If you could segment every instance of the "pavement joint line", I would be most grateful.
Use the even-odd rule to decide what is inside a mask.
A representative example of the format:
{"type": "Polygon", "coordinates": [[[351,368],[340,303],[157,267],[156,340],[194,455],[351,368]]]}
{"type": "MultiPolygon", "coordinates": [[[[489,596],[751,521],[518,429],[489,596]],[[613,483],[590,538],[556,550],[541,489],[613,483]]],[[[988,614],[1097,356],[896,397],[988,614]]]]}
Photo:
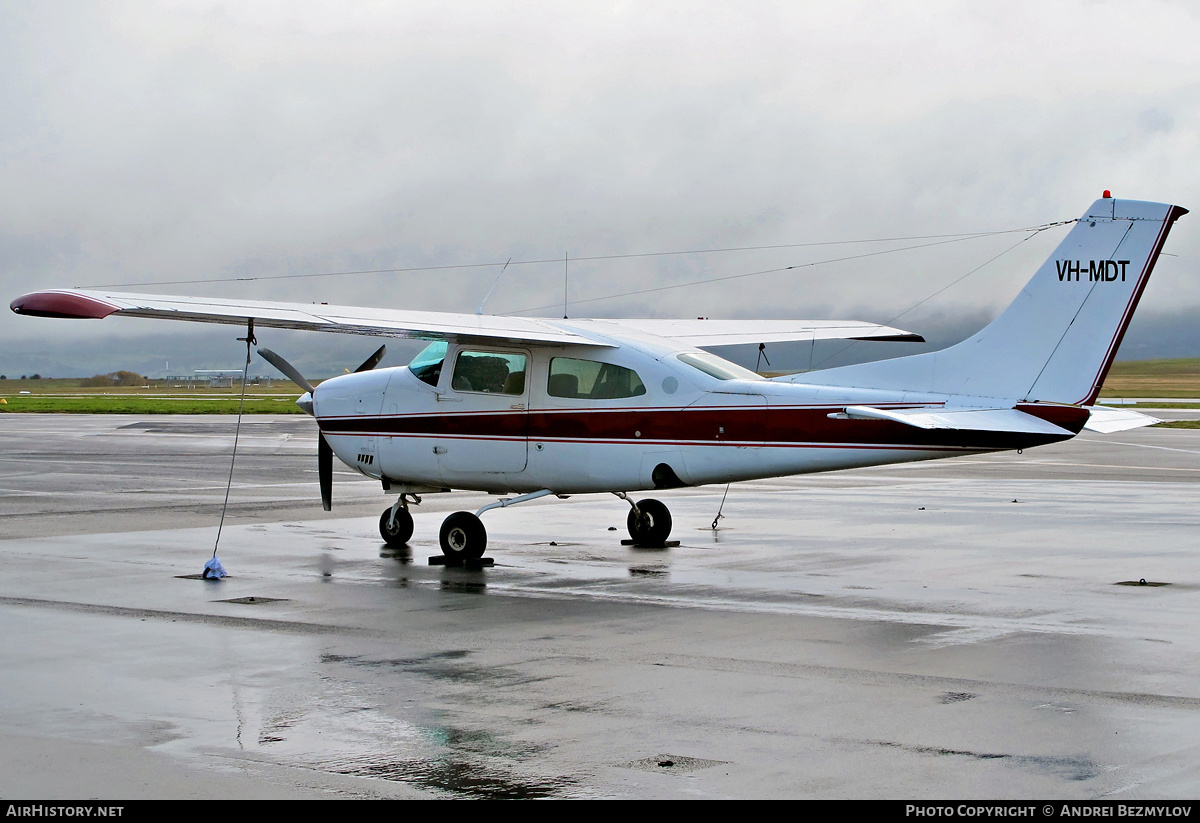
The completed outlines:
{"type": "Polygon", "coordinates": [[[8,596],[0,596],[0,605],[41,608],[77,613],[124,617],[169,619],[207,625],[216,624],[224,627],[262,629],[297,634],[333,634],[372,638],[391,637],[387,632],[332,624],[310,623],[255,617],[244,617],[225,615],[83,603],[79,602],[8,596]]]}

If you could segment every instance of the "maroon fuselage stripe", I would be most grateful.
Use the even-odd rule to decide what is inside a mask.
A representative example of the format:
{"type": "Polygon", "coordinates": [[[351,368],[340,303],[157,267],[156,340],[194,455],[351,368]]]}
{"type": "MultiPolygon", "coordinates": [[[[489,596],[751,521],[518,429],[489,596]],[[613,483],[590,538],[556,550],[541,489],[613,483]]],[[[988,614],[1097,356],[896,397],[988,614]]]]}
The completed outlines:
{"type": "MultiPolygon", "coordinates": [[[[1068,439],[1071,435],[971,431],[939,429],[927,430],[885,420],[831,419],[828,415],[837,408],[782,408],[750,407],[713,409],[540,411],[439,415],[395,415],[319,418],[320,428],[325,435],[474,438],[585,442],[642,441],[685,443],[690,445],[755,444],[786,447],[800,445],[817,448],[965,448],[998,449],[1022,448],[1068,439]]],[[[1077,433],[1086,420],[1088,412],[1079,408],[1023,404],[1021,410],[1077,433]]]]}

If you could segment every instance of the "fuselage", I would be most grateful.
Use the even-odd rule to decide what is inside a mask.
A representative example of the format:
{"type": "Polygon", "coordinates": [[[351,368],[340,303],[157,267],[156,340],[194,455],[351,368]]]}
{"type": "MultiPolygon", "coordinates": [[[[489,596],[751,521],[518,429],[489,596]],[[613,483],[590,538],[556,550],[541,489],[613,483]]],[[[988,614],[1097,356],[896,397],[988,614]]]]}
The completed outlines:
{"type": "Polygon", "coordinates": [[[335,454],[347,465],[391,488],[450,488],[506,493],[549,489],[559,494],[638,490],[721,483],[1029,447],[1067,438],[1023,433],[924,430],[885,420],[849,419],[842,413],[847,406],[868,405],[877,408],[937,407],[954,398],[931,394],[765,380],[701,350],[664,347],[658,338],[624,338],[609,345],[584,347],[433,344],[409,366],[344,375],[323,382],[314,394],[314,413],[335,454]]]}

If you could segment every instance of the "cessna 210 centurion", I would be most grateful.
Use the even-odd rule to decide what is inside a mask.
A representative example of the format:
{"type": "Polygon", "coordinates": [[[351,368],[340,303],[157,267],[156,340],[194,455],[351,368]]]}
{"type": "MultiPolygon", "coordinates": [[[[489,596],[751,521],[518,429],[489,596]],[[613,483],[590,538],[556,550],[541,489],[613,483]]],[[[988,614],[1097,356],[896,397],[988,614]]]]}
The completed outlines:
{"type": "Polygon", "coordinates": [[[488,539],[480,516],[488,510],[551,495],[610,492],[629,503],[628,532],[638,545],[661,545],[671,533],[671,513],[659,500],[630,498],[630,493],[1018,449],[1067,440],[1086,428],[1106,433],[1159,422],[1143,415],[1093,405],[1173,222],[1187,211],[1174,205],[1113,199],[1106,191],[1087,211],[1005,311],[973,337],[940,351],[768,379],[703,350],[714,346],[823,339],[921,339],[915,335],[868,323],[823,321],[622,320],[525,318],[73,290],[42,291],[19,297],[10,306],[21,315],[68,318],[150,317],[247,326],[298,329],[429,340],[409,366],[375,370],[383,348],[354,372],[312,385],[284,359],[263,348],[258,352],[307,390],[298,402],[319,423],[318,462],[322,504],[331,509],[332,455],[399,497],[380,518],[380,533],[389,544],[406,543],[414,530],[409,508],[424,494],[458,489],[511,495],[474,512],[455,512],[441,526],[440,543],[448,561],[478,560],[488,539]]]}

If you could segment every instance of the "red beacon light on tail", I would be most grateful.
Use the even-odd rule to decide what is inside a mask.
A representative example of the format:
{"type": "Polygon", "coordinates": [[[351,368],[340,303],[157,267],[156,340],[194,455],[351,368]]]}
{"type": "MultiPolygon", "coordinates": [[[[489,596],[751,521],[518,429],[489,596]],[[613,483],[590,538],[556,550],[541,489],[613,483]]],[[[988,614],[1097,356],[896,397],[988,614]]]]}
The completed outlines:
{"type": "Polygon", "coordinates": [[[1102,197],[1105,199],[1111,199],[1112,197],[1110,190],[1104,190],[1102,197]]]}

